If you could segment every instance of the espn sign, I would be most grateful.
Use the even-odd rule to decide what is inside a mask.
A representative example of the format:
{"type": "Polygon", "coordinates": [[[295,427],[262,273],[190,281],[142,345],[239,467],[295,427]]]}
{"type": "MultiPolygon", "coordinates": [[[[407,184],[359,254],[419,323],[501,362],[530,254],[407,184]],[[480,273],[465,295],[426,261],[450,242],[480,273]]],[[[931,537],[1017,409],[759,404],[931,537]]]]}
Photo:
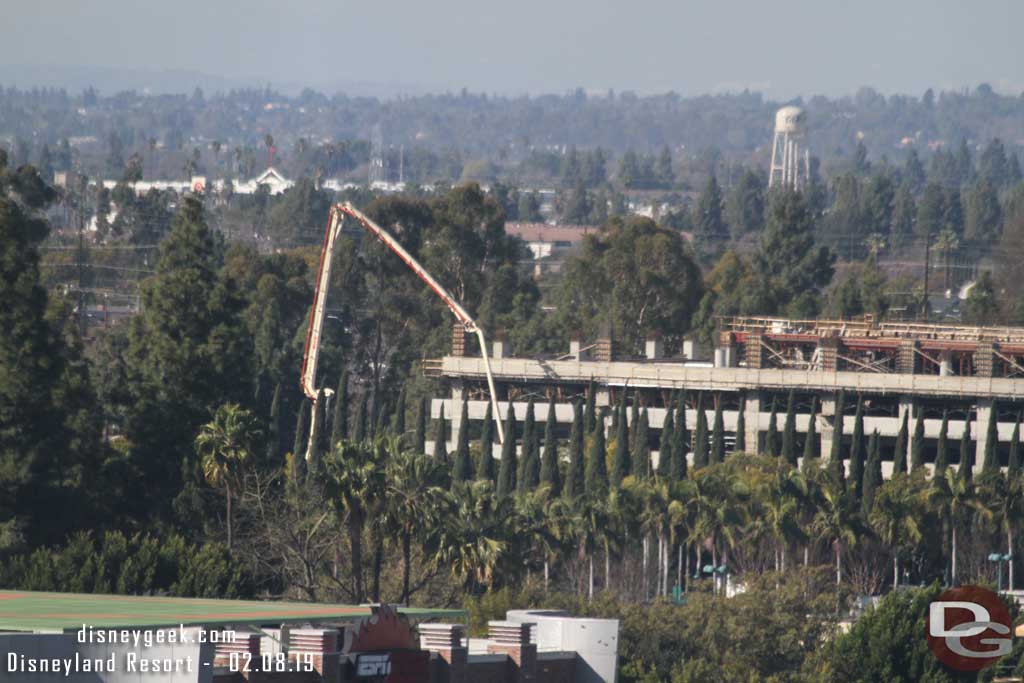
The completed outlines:
{"type": "Polygon", "coordinates": [[[355,656],[353,671],[355,680],[378,681],[389,683],[429,683],[429,652],[417,650],[393,650],[384,652],[360,653],[355,656]]]}

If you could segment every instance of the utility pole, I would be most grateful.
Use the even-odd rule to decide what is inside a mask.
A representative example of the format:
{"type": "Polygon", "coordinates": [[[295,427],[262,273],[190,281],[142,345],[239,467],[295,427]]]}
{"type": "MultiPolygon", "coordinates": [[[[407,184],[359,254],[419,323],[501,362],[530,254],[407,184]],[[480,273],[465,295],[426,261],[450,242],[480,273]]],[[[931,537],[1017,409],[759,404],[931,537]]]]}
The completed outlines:
{"type": "Polygon", "coordinates": [[[83,214],[84,196],[84,185],[76,176],[75,185],[78,190],[78,196],[76,204],[76,217],[78,236],[78,305],[79,331],[80,337],[84,338],[86,330],[85,319],[84,276],[85,251],[84,246],[84,218],[83,214]]]}
{"type": "Polygon", "coordinates": [[[930,247],[931,239],[929,234],[926,238],[925,266],[924,279],[924,322],[928,323],[930,310],[929,287],[930,253],[930,247]]]}

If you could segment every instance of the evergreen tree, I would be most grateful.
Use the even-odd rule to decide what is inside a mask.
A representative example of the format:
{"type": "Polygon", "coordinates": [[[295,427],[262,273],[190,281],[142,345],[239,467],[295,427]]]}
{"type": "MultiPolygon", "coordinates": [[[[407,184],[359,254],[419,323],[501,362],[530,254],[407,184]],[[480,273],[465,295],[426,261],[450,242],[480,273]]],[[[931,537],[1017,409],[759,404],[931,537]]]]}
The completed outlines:
{"type": "Polygon", "coordinates": [[[433,460],[446,469],[448,465],[447,433],[443,402],[440,407],[439,417],[435,425],[433,460]]]}
{"type": "Polygon", "coordinates": [[[282,384],[277,383],[272,399],[269,417],[269,429],[266,458],[268,466],[275,467],[279,465],[283,449],[282,437],[284,432],[282,421],[282,384]]]}
{"type": "Polygon", "coordinates": [[[329,448],[328,440],[326,434],[326,405],[327,401],[324,389],[322,388],[318,391],[316,401],[313,408],[314,414],[312,425],[312,433],[309,443],[307,458],[308,477],[315,481],[319,480],[322,474],[323,460],[329,448]]]}
{"type": "Polygon", "coordinates": [[[769,424],[765,439],[764,454],[768,456],[777,456],[779,453],[778,447],[779,443],[777,424],[777,401],[773,396],[771,407],[769,424]]]}
{"type": "Polygon", "coordinates": [[[337,386],[335,390],[330,442],[332,446],[343,440],[348,439],[348,373],[346,368],[342,372],[337,386]]]}
{"type": "Polygon", "coordinates": [[[545,424],[545,433],[544,448],[540,476],[541,484],[550,487],[550,496],[559,496],[561,492],[561,478],[558,463],[558,444],[555,435],[555,428],[556,416],[554,396],[549,399],[547,418],[545,424]]]}
{"type": "Polygon", "coordinates": [[[746,452],[746,431],[745,420],[746,398],[741,397],[737,417],[736,427],[735,444],[734,451],[738,453],[742,453],[746,452]]]}
{"type": "Polygon", "coordinates": [[[290,458],[289,484],[293,491],[298,491],[301,485],[305,481],[307,472],[306,461],[307,438],[310,420],[310,401],[303,399],[298,413],[294,441],[290,458]]]}
{"type": "Polygon", "coordinates": [[[492,403],[488,401],[484,420],[481,427],[480,448],[480,456],[477,463],[476,474],[476,479],[496,482],[496,477],[494,460],[493,455],[493,434],[494,424],[492,408],[492,403]]]}
{"type": "Polygon", "coordinates": [[[456,452],[453,467],[452,478],[453,482],[463,482],[471,480],[473,475],[473,470],[469,444],[468,401],[462,400],[462,409],[458,434],[456,452]]]}
{"type": "Polygon", "coordinates": [[[911,444],[911,470],[912,472],[923,466],[924,462],[924,447],[925,443],[923,417],[923,409],[918,407],[914,433],[911,444]]]}
{"type": "Polygon", "coordinates": [[[686,478],[688,473],[688,466],[687,457],[689,450],[690,440],[686,425],[686,415],[685,394],[681,391],[677,402],[675,426],[673,434],[675,442],[672,449],[673,459],[671,470],[671,476],[674,481],[680,481],[686,478]]]}
{"type": "Polygon", "coordinates": [[[392,431],[399,440],[400,445],[404,446],[407,440],[406,431],[406,414],[407,392],[404,383],[397,399],[392,431]]]}
{"type": "Polygon", "coordinates": [[[961,439],[960,447],[959,468],[957,474],[959,478],[969,482],[973,480],[974,459],[971,444],[971,433],[970,420],[968,419],[965,424],[961,439]]]}
{"type": "Polygon", "coordinates": [[[838,393],[836,401],[832,440],[830,453],[829,468],[830,475],[836,485],[840,489],[844,489],[846,475],[844,462],[842,456],[842,442],[844,427],[845,393],[842,389],[838,393]]]}
{"type": "Polygon", "coordinates": [[[869,439],[867,465],[863,475],[862,492],[862,506],[865,516],[869,515],[873,507],[875,495],[883,480],[881,466],[880,439],[879,434],[876,429],[869,439]]]}
{"type": "Polygon", "coordinates": [[[728,238],[728,229],[723,218],[723,197],[721,189],[715,176],[713,174],[709,179],[695,206],[694,221],[695,229],[698,239],[708,241],[724,239],[728,238]]]}
{"type": "Polygon", "coordinates": [[[615,446],[611,476],[611,483],[616,489],[621,486],[623,479],[631,474],[632,466],[629,447],[630,431],[627,424],[625,404],[621,401],[617,409],[615,446]]]}
{"type": "Polygon", "coordinates": [[[793,391],[791,390],[788,397],[787,404],[787,409],[782,437],[781,454],[784,460],[793,466],[797,466],[796,441],[795,406],[795,396],[793,391]]]}
{"type": "Polygon", "coordinates": [[[863,493],[862,489],[865,467],[865,454],[863,408],[863,398],[858,396],[853,433],[850,451],[850,466],[849,479],[852,485],[852,492],[855,500],[860,501],[863,493]]]}
{"type": "Polygon", "coordinates": [[[513,404],[509,401],[504,431],[504,439],[502,446],[496,492],[499,497],[508,497],[515,491],[516,485],[517,460],[516,453],[516,421],[513,404]]]}
{"type": "Polygon", "coordinates": [[[596,386],[592,377],[588,384],[586,395],[586,405],[584,415],[584,421],[583,426],[587,433],[591,433],[594,429],[596,422],[596,386]]]}
{"type": "Polygon", "coordinates": [[[703,393],[698,393],[696,422],[693,451],[694,453],[693,464],[695,469],[706,467],[709,463],[707,424],[707,420],[703,404],[703,393]]]}
{"type": "Polygon", "coordinates": [[[659,452],[657,474],[659,478],[668,479],[670,476],[673,458],[672,450],[674,443],[674,422],[673,409],[671,399],[666,408],[666,415],[664,420],[659,442],[659,452]]]}
{"type": "Polygon", "coordinates": [[[935,477],[941,477],[943,472],[948,468],[948,448],[947,444],[948,438],[948,411],[944,410],[936,447],[936,457],[934,465],[934,473],[935,477]]]}
{"type": "MultiPolygon", "coordinates": [[[[640,400],[639,394],[635,394],[632,402],[630,418],[628,423],[629,449],[631,453],[635,451],[637,428],[638,428],[640,412],[639,404],[640,400]]],[[[633,464],[635,469],[635,461],[633,464]]]]}
{"type": "Polygon", "coordinates": [[[893,457],[894,466],[893,473],[907,472],[907,449],[909,426],[909,417],[910,411],[904,411],[900,428],[896,439],[893,457]]]}
{"type": "Polygon", "coordinates": [[[982,471],[986,473],[999,472],[1000,468],[998,453],[997,416],[997,405],[994,401],[989,410],[989,418],[987,422],[986,433],[986,442],[983,455],[983,467],[982,471]]]}
{"type": "Polygon", "coordinates": [[[818,449],[819,445],[816,431],[817,421],[817,398],[815,395],[812,400],[808,422],[808,426],[803,448],[803,457],[801,465],[802,471],[809,474],[813,468],[817,469],[818,449]]]}
{"type": "Polygon", "coordinates": [[[574,500],[583,494],[585,482],[585,472],[583,446],[584,438],[582,408],[577,400],[574,404],[574,418],[570,434],[569,453],[569,466],[563,491],[563,495],[570,500],[574,500]]]}
{"type": "Polygon", "coordinates": [[[1012,433],[1010,445],[1006,477],[1011,478],[1018,476],[1021,471],[1020,448],[1020,431],[1021,415],[1017,414],[1015,422],[1014,429],[1012,433]]]}
{"type": "Polygon", "coordinates": [[[535,441],[535,414],[534,399],[530,398],[524,420],[521,454],[519,459],[516,480],[517,484],[516,491],[521,496],[531,485],[529,471],[533,466],[533,461],[535,441]]]}
{"type": "Polygon", "coordinates": [[[649,431],[648,412],[645,407],[641,412],[636,430],[635,443],[635,447],[632,456],[633,465],[635,470],[636,476],[642,479],[646,479],[650,478],[652,472],[651,453],[649,442],[649,431]]]}
{"type": "Polygon", "coordinates": [[[352,435],[353,441],[360,443],[368,439],[369,435],[367,426],[369,406],[369,395],[368,391],[364,391],[360,397],[353,426],[352,435]]]}
{"type": "Polygon", "coordinates": [[[712,428],[710,462],[713,463],[720,463],[724,462],[725,456],[725,443],[723,410],[721,397],[717,396],[712,428]]]}
{"type": "Polygon", "coordinates": [[[590,441],[585,466],[585,489],[587,496],[594,500],[598,500],[604,497],[608,491],[608,476],[606,460],[606,442],[604,432],[603,420],[598,420],[590,441]]]}
{"type": "Polygon", "coordinates": [[[429,418],[429,398],[423,397],[420,402],[419,410],[417,416],[417,422],[413,440],[413,447],[415,452],[421,454],[425,454],[427,422],[429,418]]]}

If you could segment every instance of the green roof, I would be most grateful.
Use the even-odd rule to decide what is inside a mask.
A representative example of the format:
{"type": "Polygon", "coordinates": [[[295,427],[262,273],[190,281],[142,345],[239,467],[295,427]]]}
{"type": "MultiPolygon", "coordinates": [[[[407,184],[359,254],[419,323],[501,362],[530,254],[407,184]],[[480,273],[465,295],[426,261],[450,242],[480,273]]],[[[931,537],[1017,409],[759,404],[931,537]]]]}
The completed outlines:
{"type": "MultiPolygon", "coordinates": [[[[33,592],[25,591],[0,591],[0,631],[34,631],[49,632],[76,631],[83,626],[112,628],[173,627],[180,625],[272,624],[337,621],[361,617],[370,614],[370,608],[338,604],[271,601],[252,601],[113,595],[33,592]]],[[[463,619],[468,615],[465,610],[403,608],[398,610],[412,619],[447,618],[463,619]]]]}

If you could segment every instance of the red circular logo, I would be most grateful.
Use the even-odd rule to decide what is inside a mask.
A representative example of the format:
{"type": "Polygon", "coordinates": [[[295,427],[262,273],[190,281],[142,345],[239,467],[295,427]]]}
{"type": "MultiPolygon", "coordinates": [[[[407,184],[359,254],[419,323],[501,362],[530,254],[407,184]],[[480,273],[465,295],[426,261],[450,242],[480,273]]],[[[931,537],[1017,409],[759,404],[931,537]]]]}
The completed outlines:
{"type": "Polygon", "coordinates": [[[950,669],[961,672],[977,672],[990,666],[1010,652],[1012,645],[1012,621],[1008,610],[996,593],[978,586],[960,586],[945,591],[930,606],[926,629],[929,647],[938,660],[950,669]]]}

